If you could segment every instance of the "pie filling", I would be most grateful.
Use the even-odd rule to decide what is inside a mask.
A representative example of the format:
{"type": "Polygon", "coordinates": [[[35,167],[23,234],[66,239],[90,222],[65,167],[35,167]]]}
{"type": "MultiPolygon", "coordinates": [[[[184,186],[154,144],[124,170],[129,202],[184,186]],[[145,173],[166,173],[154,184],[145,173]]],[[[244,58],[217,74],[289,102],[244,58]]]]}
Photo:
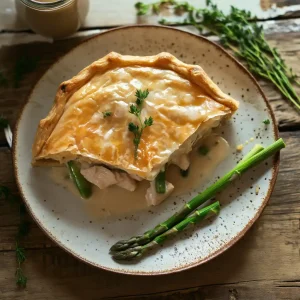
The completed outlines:
{"type": "MultiPolygon", "coordinates": [[[[162,189],[159,193],[157,181],[158,176],[162,177],[165,169],[171,164],[177,165],[183,170],[187,170],[189,166],[189,154],[196,143],[202,138],[210,134],[212,129],[218,126],[223,119],[230,117],[235,109],[219,101],[218,95],[213,98],[214,93],[209,93],[207,87],[182,75],[172,67],[159,67],[154,63],[128,64],[116,66],[90,74],[66,96],[61,96],[64,92],[59,91],[54,107],[46,119],[41,122],[34,147],[33,164],[40,165],[55,161],[60,164],[64,164],[70,161],[76,161],[84,178],[101,189],[116,185],[131,191],[136,189],[138,181],[145,180],[150,181],[150,186],[146,194],[146,199],[150,205],[155,205],[167,198],[174,188],[172,184],[162,180],[162,189]]],[[[185,65],[169,54],[168,58],[180,66],[193,67],[190,65],[185,65]]],[[[76,76],[67,83],[67,88],[76,80],[76,76]]],[[[82,77],[83,70],[77,77],[82,77]]],[[[204,72],[205,79],[210,80],[204,72]]],[[[226,95],[218,90],[222,96],[226,95]]]]}

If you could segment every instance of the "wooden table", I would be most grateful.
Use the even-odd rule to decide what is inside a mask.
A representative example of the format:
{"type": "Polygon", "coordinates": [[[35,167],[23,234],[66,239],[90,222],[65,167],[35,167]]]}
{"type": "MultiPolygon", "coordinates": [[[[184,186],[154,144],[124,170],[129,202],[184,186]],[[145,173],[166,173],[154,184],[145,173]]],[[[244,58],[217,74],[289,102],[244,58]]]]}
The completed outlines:
{"type": "MultiPolygon", "coordinates": [[[[31,231],[24,244],[28,256],[24,268],[29,279],[26,289],[16,288],[14,274],[16,266],[14,247],[17,228],[19,222],[17,210],[3,200],[0,200],[0,300],[14,299],[54,299],[58,300],[119,298],[134,299],[158,299],[164,296],[168,299],[254,299],[300,299],[300,168],[298,159],[300,159],[299,145],[300,141],[300,114],[295,111],[269,83],[261,81],[262,86],[275,112],[280,132],[287,144],[287,149],[282,152],[280,171],[275,189],[268,205],[263,214],[242,240],[221,256],[202,266],[172,275],[149,277],[120,275],[97,269],[79,261],[56,246],[32,221],[31,231]]],[[[90,1],[90,11],[81,30],[71,38],[52,43],[28,31],[27,25],[16,17],[13,0],[0,0],[0,69],[4,69],[8,76],[12,76],[14,63],[23,53],[40,58],[37,69],[24,77],[19,88],[5,87],[0,88],[0,113],[9,119],[10,125],[14,125],[31,89],[43,73],[56,59],[86,38],[108,27],[134,23],[155,22],[153,18],[136,18],[133,6],[135,0],[90,1]]],[[[266,31],[267,38],[272,45],[276,46],[288,65],[292,66],[296,72],[300,75],[300,19],[298,19],[300,1],[289,1],[296,5],[276,11],[262,11],[257,1],[241,1],[227,0],[221,2],[225,9],[228,4],[241,5],[252,2],[250,9],[266,20],[261,22],[266,31]],[[293,9],[292,13],[287,14],[279,20],[269,20],[275,16],[293,9]]],[[[14,179],[10,152],[1,131],[0,136],[0,183],[8,186],[17,193],[16,185],[14,179]]],[[[189,32],[194,29],[185,27],[189,32]]]]}

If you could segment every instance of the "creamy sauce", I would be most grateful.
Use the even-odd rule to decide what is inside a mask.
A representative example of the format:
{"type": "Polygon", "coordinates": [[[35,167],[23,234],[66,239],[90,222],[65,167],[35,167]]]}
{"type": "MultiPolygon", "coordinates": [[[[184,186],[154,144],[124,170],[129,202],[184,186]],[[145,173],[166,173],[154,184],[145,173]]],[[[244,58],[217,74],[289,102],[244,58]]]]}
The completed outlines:
{"type": "MultiPolygon", "coordinates": [[[[184,194],[204,184],[211,176],[216,167],[228,156],[230,148],[227,142],[222,138],[216,135],[212,135],[201,142],[201,145],[205,145],[210,151],[205,155],[199,154],[197,145],[190,155],[191,161],[188,177],[182,177],[179,168],[173,165],[168,168],[166,177],[168,181],[172,183],[175,187],[174,191],[171,195],[179,195],[184,194]]],[[[87,211],[91,216],[96,217],[103,218],[111,216],[118,216],[132,214],[138,211],[149,209],[145,199],[145,193],[150,184],[146,181],[138,182],[138,188],[133,192],[127,191],[117,186],[113,186],[102,190],[93,185],[93,195],[88,199],[83,199],[87,211]]],[[[64,167],[53,167],[51,175],[52,180],[71,191],[76,196],[80,197],[78,192],[72,181],[69,179],[68,170],[64,167]]]]}
{"type": "Polygon", "coordinates": [[[177,166],[172,165],[168,168],[167,175],[167,181],[171,182],[175,187],[174,191],[171,195],[179,195],[183,194],[204,184],[208,180],[210,179],[213,172],[216,168],[229,154],[230,148],[226,140],[219,136],[212,135],[200,142],[201,143],[194,148],[190,155],[190,162],[191,160],[188,176],[186,177],[182,177],[177,166]],[[198,151],[200,145],[205,145],[210,151],[205,155],[201,155],[198,151]]]}

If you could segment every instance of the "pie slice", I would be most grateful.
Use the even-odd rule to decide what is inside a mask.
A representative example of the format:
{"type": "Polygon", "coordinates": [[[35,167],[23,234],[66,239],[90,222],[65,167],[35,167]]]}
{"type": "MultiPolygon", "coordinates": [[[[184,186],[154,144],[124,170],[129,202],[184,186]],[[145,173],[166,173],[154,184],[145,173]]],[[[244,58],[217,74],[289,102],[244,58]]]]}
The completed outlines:
{"type": "MultiPolygon", "coordinates": [[[[126,188],[124,181],[124,170],[133,191],[132,181],[143,180],[153,181],[160,172],[168,164],[175,164],[186,170],[189,165],[188,154],[197,141],[211,132],[212,128],[217,127],[223,119],[230,117],[238,107],[238,102],[223,92],[208,76],[200,66],[185,64],[170,54],[165,52],[154,56],[125,56],[112,52],[106,56],[94,62],[71,79],[62,83],[57,92],[54,104],[48,116],[40,122],[33,147],[33,165],[50,165],[55,162],[61,164],[76,160],[82,164],[82,173],[90,181],[98,185],[100,177],[109,178],[108,174],[104,175],[103,168],[113,173],[112,182],[126,188]],[[147,96],[139,103],[137,91],[147,96]],[[132,105],[138,109],[138,114],[130,113],[132,105]],[[137,130],[130,128],[130,123],[139,126],[137,130]],[[148,126],[143,126],[150,118],[153,122],[148,126]],[[145,127],[140,134],[142,126],[145,127]]],[[[106,185],[101,184],[103,189],[106,185]]]]}

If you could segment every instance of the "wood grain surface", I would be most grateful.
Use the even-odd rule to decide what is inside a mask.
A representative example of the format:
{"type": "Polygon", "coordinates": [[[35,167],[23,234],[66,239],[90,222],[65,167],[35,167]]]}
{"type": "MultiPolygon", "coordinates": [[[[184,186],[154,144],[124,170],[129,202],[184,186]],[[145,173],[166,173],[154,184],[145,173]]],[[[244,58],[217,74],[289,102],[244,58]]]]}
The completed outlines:
{"type": "MultiPolygon", "coordinates": [[[[136,17],[134,5],[138,0],[111,0],[107,1],[99,0],[77,0],[79,4],[79,10],[82,21],[82,29],[89,29],[97,27],[109,27],[139,23],[152,23],[157,19],[156,17],[146,18],[140,18],[136,17]]],[[[247,1],[235,0],[213,0],[217,5],[226,12],[230,9],[230,5],[234,4],[238,8],[249,10],[260,19],[266,19],[284,15],[287,16],[295,16],[299,15],[300,7],[300,0],[290,0],[286,1],[282,0],[278,1],[274,0],[247,1]],[[271,8],[270,5],[280,2],[285,5],[277,8],[275,7],[271,8]],[[263,5],[264,2],[269,5],[263,5]]],[[[26,20],[26,14],[19,0],[0,0],[0,31],[13,31],[28,30],[29,26],[26,20]]],[[[205,7],[206,0],[189,0],[189,2],[196,7],[203,8],[205,7]]],[[[143,3],[152,3],[156,0],[144,0],[143,3]]],[[[181,18],[177,17],[173,19],[179,20],[181,18]]]]}
{"type": "MultiPolygon", "coordinates": [[[[248,232],[242,240],[222,255],[202,266],[171,275],[143,277],[117,274],[97,269],[79,261],[55,245],[30,218],[31,232],[24,242],[27,258],[24,269],[29,279],[27,288],[23,290],[16,287],[15,283],[14,272],[16,266],[14,249],[15,245],[14,239],[19,222],[17,209],[0,199],[0,300],[32,300],[117,299],[205,299],[254,300],[285,299],[300,300],[300,169],[299,164],[300,154],[299,150],[300,136],[300,116],[270,84],[259,80],[275,112],[281,135],[287,143],[287,148],[282,151],[280,169],[276,186],[269,203],[261,217],[248,232]]],[[[22,55],[26,55],[39,57],[38,67],[35,71],[26,75],[19,88],[14,88],[10,85],[0,88],[0,115],[5,115],[13,126],[32,88],[43,73],[57,58],[67,52],[85,38],[96,32],[92,31],[80,34],[70,39],[50,43],[41,41],[31,44],[14,43],[12,39],[18,40],[18,34],[23,36],[29,33],[0,34],[0,42],[5,39],[4,46],[0,50],[0,70],[4,69],[10,82],[16,60],[22,55]],[[12,44],[7,43],[8,34],[12,44]]],[[[296,73],[300,74],[300,30],[286,30],[287,27],[295,28],[295,20],[275,21],[273,28],[268,30],[267,37],[271,44],[276,46],[288,65],[292,66],[296,73]]],[[[0,132],[0,183],[9,186],[14,193],[18,193],[14,179],[10,150],[6,146],[4,135],[0,132]]]]}

